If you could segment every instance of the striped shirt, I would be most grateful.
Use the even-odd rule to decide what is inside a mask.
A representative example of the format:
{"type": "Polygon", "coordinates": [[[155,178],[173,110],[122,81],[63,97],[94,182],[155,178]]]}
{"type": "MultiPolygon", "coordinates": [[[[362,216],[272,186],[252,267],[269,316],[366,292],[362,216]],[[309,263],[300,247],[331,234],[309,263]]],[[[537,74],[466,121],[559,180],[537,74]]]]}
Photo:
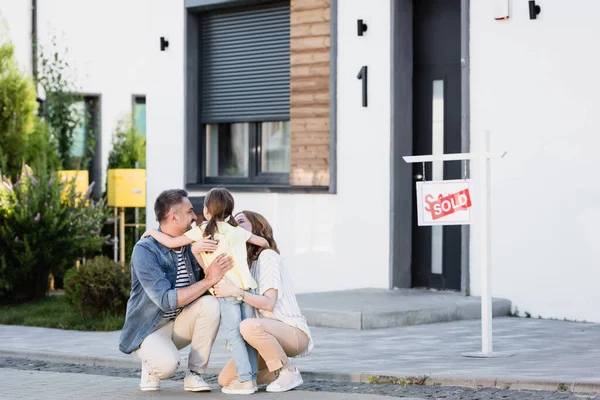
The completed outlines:
{"type": "Polygon", "coordinates": [[[294,291],[291,278],[282,257],[273,250],[265,249],[260,254],[258,260],[254,261],[250,270],[252,276],[258,284],[258,294],[263,295],[268,289],[276,289],[279,293],[272,312],[258,309],[256,311],[260,318],[264,318],[278,320],[299,329],[305,333],[309,340],[307,348],[296,357],[303,357],[309,355],[313,348],[313,342],[310,331],[305,318],[301,313],[294,291]]]}
{"type": "MultiPolygon", "coordinates": [[[[175,288],[180,288],[188,286],[191,284],[187,269],[183,250],[174,250],[177,255],[178,266],[176,279],[175,288]]],[[[175,310],[164,314],[163,319],[172,319],[176,317],[181,310],[181,307],[175,310]]]]}

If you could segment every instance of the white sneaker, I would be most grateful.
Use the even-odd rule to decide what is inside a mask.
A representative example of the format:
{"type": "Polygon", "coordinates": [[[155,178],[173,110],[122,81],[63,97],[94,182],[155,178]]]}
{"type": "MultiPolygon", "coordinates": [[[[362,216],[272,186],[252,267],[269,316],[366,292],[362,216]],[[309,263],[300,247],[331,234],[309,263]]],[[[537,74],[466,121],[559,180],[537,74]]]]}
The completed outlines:
{"type": "Polygon", "coordinates": [[[283,392],[288,391],[299,386],[303,384],[303,380],[298,370],[294,371],[291,371],[286,368],[282,368],[277,379],[267,386],[266,391],[269,392],[283,392]]]}
{"type": "Polygon", "coordinates": [[[211,386],[205,382],[201,375],[191,371],[186,374],[184,381],[184,391],[201,392],[211,392],[211,386]]]}
{"type": "Polygon", "coordinates": [[[222,393],[229,394],[247,395],[255,393],[258,389],[253,380],[249,380],[247,381],[241,382],[236,379],[234,379],[226,386],[221,389],[222,393]]]}
{"type": "Polygon", "coordinates": [[[142,361],[141,377],[140,386],[140,390],[145,391],[156,391],[160,389],[160,379],[150,374],[146,367],[142,361]]]}

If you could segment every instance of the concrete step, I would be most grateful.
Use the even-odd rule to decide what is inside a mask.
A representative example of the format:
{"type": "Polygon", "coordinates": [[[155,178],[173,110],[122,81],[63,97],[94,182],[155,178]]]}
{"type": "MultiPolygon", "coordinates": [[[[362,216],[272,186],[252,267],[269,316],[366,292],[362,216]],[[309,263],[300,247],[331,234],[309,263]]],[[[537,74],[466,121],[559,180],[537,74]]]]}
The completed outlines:
{"type": "MultiPolygon", "coordinates": [[[[310,326],[339,328],[363,330],[445,322],[458,320],[481,319],[481,303],[480,297],[467,296],[453,292],[411,289],[392,290],[376,289],[357,289],[344,291],[297,294],[298,303],[310,326]]],[[[511,302],[505,299],[493,298],[493,316],[497,317],[510,315],[511,309],[511,302]]]]}

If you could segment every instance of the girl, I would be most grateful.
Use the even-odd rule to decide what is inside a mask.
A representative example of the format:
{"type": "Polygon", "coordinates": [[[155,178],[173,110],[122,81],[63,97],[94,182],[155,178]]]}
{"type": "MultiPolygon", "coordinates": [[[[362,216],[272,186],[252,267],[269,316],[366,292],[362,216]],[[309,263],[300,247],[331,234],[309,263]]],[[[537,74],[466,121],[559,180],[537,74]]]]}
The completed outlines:
{"type": "Polygon", "coordinates": [[[144,236],[151,236],[165,247],[176,248],[187,245],[198,240],[203,237],[209,237],[216,241],[218,245],[217,250],[213,253],[201,253],[200,265],[205,269],[219,254],[228,253],[233,259],[233,268],[224,275],[235,286],[241,290],[237,296],[219,298],[221,305],[221,321],[226,328],[227,338],[236,364],[237,379],[233,380],[226,386],[222,388],[222,392],[228,394],[251,394],[257,391],[256,379],[258,354],[254,348],[246,343],[241,335],[239,328],[241,321],[254,317],[254,308],[243,301],[246,291],[257,288],[257,284],[250,274],[246,254],[246,242],[261,247],[269,247],[267,240],[252,233],[238,226],[232,215],[234,207],[234,200],[230,192],[223,188],[213,188],[205,196],[203,213],[207,223],[197,226],[179,237],[171,237],[155,229],[148,231],[144,236]]]}

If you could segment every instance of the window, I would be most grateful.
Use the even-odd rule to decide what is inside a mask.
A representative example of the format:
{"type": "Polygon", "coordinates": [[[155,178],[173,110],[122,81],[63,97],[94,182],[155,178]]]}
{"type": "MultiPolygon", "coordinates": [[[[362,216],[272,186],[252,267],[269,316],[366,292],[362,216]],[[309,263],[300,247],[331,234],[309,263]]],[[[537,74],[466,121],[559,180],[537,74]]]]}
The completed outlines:
{"type": "Polygon", "coordinates": [[[77,158],[79,159],[83,158],[86,154],[87,132],[88,113],[86,111],[86,105],[84,100],[75,102],[71,107],[79,117],[79,122],[76,127],[73,133],[73,140],[71,146],[70,153],[71,157],[77,158]]]}
{"type": "Polygon", "coordinates": [[[290,125],[288,121],[281,121],[277,122],[264,122],[261,124],[260,149],[260,171],[266,173],[289,173],[290,169],[290,125]]]}
{"type": "MultiPolygon", "coordinates": [[[[77,164],[78,161],[92,161],[95,156],[96,149],[95,142],[99,140],[99,120],[98,116],[99,110],[99,96],[83,96],[80,101],[76,101],[71,107],[75,111],[79,118],[78,123],[73,133],[73,140],[71,145],[70,154],[73,164],[77,164]]],[[[79,166],[87,169],[87,166],[79,166]]]]}
{"type": "Polygon", "coordinates": [[[205,183],[229,183],[233,184],[258,183],[285,184],[289,182],[290,159],[290,130],[288,121],[277,121],[273,122],[259,122],[207,124],[204,131],[205,165],[205,183]]]}
{"type": "MultiPolygon", "coordinates": [[[[88,169],[90,182],[100,182],[102,177],[101,156],[101,124],[100,95],[83,95],[80,101],[75,102],[72,106],[79,116],[79,121],[74,132],[70,152],[72,168],[88,169]]],[[[95,184],[93,196],[98,199],[102,193],[102,189],[101,185],[95,184]]]]}
{"type": "Polygon", "coordinates": [[[146,137],[146,100],[145,96],[133,96],[133,113],[134,125],[137,130],[142,136],[146,137]]]}
{"type": "Polygon", "coordinates": [[[195,93],[188,100],[188,153],[186,169],[187,182],[211,185],[219,184],[236,185],[288,185],[290,169],[290,8],[289,0],[264,4],[204,10],[189,20],[188,29],[198,34],[190,34],[187,53],[188,61],[187,68],[188,76],[198,76],[199,80],[188,79],[189,93],[195,93]]]}

